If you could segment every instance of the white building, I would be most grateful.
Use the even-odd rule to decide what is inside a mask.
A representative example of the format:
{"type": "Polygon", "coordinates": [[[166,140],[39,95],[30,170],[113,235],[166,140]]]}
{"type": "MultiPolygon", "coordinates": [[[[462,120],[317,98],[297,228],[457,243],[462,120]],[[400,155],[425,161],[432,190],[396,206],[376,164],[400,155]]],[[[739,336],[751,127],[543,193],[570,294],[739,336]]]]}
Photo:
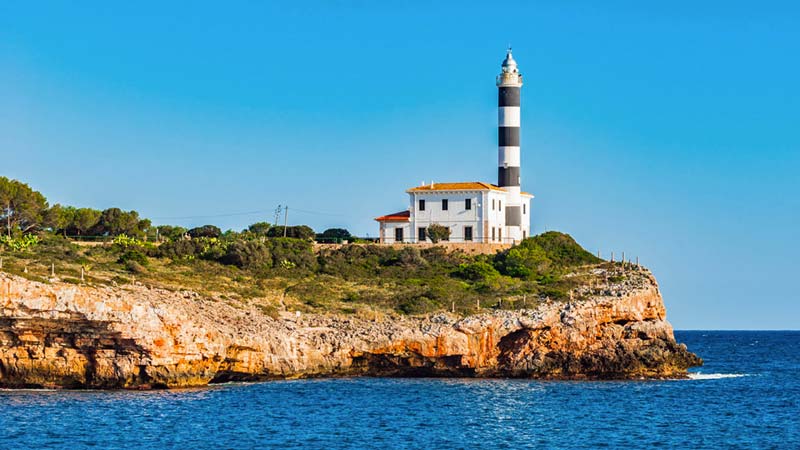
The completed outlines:
{"type": "Polygon", "coordinates": [[[481,182],[431,183],[412,188],[406,191],[409,195],[410,206],[408,210],[375,218],[380,224],[380,243],[416,243],[428,241],[427,228],[434,223],[450,228],[449,242],[505,243],[516,243],[530,235],[530,202],[534,195],[520,191],[520,89],[522,85],[522,77],[509,49],[502,65],[502,73],[497,77],[498,99],[498,185],[481,182]]]}

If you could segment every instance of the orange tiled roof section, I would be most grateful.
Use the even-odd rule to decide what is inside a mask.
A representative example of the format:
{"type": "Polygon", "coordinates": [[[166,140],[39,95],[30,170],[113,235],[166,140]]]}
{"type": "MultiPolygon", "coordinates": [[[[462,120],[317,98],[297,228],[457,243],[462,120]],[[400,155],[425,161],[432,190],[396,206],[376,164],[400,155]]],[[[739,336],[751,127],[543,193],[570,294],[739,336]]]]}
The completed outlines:
{"type": "Polygon", "coordinates": [[[389,221],[408,221],[410,217],[410,213],[409,209],[404,211],[398,212],[378,217],[373,219],[380,222],[389,221]]]}
{"type": "Polygon", "coordinates": [[[434,184],[420,186],[409,189],[407,192],[417,192],[440,191],[465,190],[475,191],[476,190],[480,191],[489,190],[507,192],[503,189],[490,183],[480,182],[456,182],[454,183],[432,183],[434,184]]]}

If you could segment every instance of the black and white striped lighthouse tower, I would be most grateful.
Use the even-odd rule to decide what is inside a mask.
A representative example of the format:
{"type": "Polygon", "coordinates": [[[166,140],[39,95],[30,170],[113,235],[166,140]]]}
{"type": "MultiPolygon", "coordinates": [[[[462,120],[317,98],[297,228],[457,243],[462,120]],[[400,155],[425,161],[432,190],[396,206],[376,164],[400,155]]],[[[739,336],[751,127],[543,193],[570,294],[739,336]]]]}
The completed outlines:
{"type": "Polygon", "coordinates": [[[512,51],[509,46],[506,57],[502,63],[502,73],[497,77],[498,95],[498,144],[499,148],[498,169],[498,186],[503,188],[508,192],[505,218],[506,234],[507,238],[516,241],[523,239],[520,182],[520,93],[523,82],[522,76],[518,70],[517,64],[512,55],[512,51]]]}

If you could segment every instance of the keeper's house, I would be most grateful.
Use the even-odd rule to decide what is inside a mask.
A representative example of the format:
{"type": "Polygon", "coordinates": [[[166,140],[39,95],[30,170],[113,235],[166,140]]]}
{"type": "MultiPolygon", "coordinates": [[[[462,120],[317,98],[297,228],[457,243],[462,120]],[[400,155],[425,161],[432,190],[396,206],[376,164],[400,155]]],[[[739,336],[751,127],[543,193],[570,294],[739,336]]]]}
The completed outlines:
{"type": "Polygon", "coordinates": [[[518,242],[530,235],[530,202],[534,195],[520,191],[520,89],[522,85],[522,77],[509,49],[502,65],[502,73],[496,78],[499,91],[498,164],[498,185],[481,182],[436,183],[424,184],[407,190],[411,207],[407,210],[375,218],[380,224],[379,234],[381,243],[419,243],[428,242],[427,229],[432,223],[450,228],[449,242],[502,243],[509,244],[518,242]]]}

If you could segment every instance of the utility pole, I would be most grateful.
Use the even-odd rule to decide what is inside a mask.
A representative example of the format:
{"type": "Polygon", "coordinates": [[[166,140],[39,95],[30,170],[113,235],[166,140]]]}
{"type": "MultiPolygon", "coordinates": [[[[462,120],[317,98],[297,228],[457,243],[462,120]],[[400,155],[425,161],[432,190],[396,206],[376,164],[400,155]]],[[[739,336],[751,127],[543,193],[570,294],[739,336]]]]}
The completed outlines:
{"type": "Polygon", "coordinates": [[[287,233],[288,215],[288,206],[285,206],[284,209],[284,225],[283,236],[284,238],[287,237],[287,233]]]}

